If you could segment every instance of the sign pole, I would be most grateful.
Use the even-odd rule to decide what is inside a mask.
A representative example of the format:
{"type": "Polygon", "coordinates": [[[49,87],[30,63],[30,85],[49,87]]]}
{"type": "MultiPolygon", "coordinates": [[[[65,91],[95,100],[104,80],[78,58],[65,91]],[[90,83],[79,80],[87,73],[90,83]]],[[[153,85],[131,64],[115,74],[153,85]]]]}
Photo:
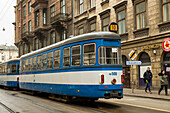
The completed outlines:
{"type": "Polygon", "coordinates": [[[133,74],[133,64],[132,66],[132,93],[134,93],[134,87],[133,74]]]}

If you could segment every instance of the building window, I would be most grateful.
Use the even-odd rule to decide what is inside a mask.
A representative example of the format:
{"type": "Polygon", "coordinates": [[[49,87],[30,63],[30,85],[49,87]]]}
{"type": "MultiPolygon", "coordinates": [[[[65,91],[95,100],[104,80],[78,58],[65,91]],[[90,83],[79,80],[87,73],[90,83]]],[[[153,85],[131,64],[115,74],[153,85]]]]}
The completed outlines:
{"type": "Polygon", "coordinates": [[[126,32],[126,28],[125,17],[125,10],[124,10],[118,13],[118,20],[119,30],[119,34],[122,34],[126,32]]]}
{"type": "Polygon", "coordinates": [[[43,9],[43,25],[46,25],[47,23],[47,9],[43,9]]]}
{"type": "Polygon", "coordinates": [[[35,14],[35,27],[38,27],[39,25],[39,18],[40,14],[39,16],[39,11],[36,11],[35,14]]]}
{"type": "Polygon", "coordinates": [[[95,0],[90,0],[90,4],[91,2],[90,6],[91,8],[95,7],[95,0]]]}
{"type": "Polygon", "coordinates": [[[79,35],[83,34],[84,32],[84,28],[80,28],[79,31],[79,35]]]}
{"type": "Polygon", "coordinates": [[[163,7],[162,5],[163,9],[163,21],[170,21],[170,0],[162,0],[162,3],[163,7]]]}
{"type": "Polygon", "coordinates": [[[2,61],[6,60],[5,59],[5,56],[2,56],[2,61]]]}
{"type": "Polygon", "coordinates": [[[90,23],[90,32],[95,32],[96,30],[96,23],[92,23],[91,25],[90,23]]]}
{"type": "Polygon", "coordinates": [[[22,45],[20,45],[19,48],[19,56],[23,55],[22,54],[22,45]]]}
{"type": "Polygon", "coordinates": [[[31,1],[29,1],[28,4],[28,11],[30,15],[31,12],[31,1]]]}
{"type": "Polygon", "coordinates": [[[28,27],[30,33],[32,30],[31,19],[28,23],[28,27]]]}
{"type": "Polygon", "coordinates": [[[26,24],[24,24],[24,30],[23,28],[25,34],[26,32],[26,24]]]}
{"type": "Polygon", "coordinates": [[[28,45],[24,44],[23,49],[23,54],[26,54],[27,46],[28,45]]]}
{"type": "Polygon", "coordinates": [[[46,47],[48,45],[46,44],[47,42],[46,38],[43,38],[42,47],[46,47]]]}
{"type": "Polygon", "coordinates": [[[50,34],[50,44],[52,44],[56,43],[56,38],[55,31],[52,31],[50,34]]]}
{"type": "Polygon", "coordinates": [[[103,19],[102,22],[102,31],[109,31],[108,27],[109,25],[109,17],[107,17],[103,19]]]}
{"type": "Polygon", "coordinates": [[[82,14],[84,10],[83,5],[83,0],[80,0],[80,5],[79,3],[80,10],[80,14],[82,14]]]}
{"type": "Polygon", "coordinates": [[[67,35],[65,28],[64,30],[62,30],[61,36],[61,40],[65,40],[67,35]]]}
{"type": "Polygon", "coordinates": [[[35,50],[37,50],[39,46],[39,41],[37,37],[35,40],[35,50]]]}
{"type": "Polygon", "coordinates": [[[23,15],[25,19],[26,17],[26,4],[23,8],[23,15]]]}
{"type": "Polygon", "coordinates": [[[53,5],[52,7],[51,5],[50,12],[50,17],[53,18],[55,17],[55,5],[53,5]]]}
{"type": "Polygon", "coordinates": [[[61,13],[66,13],[66,4],[65,0],[61,0],[61,4],[60,9],[61,9],[61,13]]]}
{"type": "Polygon", "coordinates": [[[137,29],[139,29],[144,28],[146,24],[145,21],[145,20],[146,6],[144,5],[146,5],[145,2],[143,2],[141,3],[136,5],[136,21],[137,29]]]}

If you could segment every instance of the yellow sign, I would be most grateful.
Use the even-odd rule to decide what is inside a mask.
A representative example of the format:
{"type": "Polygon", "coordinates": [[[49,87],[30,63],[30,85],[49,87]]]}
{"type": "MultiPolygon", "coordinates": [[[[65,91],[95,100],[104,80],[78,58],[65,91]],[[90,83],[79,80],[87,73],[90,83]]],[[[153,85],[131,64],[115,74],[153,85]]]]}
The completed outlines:
{"type": "Polygon", "coordinates": [[[109,31],[111,32],[113,32],[117,33],[118,31],[118,27],[117,23],[112,22],[109,26],[109,31]]]}

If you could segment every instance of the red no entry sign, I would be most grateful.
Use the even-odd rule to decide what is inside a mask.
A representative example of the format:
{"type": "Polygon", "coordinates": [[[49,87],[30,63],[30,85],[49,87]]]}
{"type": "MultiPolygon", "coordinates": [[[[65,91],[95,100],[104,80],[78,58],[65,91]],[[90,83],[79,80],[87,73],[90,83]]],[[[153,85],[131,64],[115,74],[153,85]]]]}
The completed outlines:
{"type": "Polygon", "coordinates": [[[170,38],[165,38],[167,39],[164,39],[162,46],[164,50],[164,51],[169,52],[170,50],[170,38]]]}

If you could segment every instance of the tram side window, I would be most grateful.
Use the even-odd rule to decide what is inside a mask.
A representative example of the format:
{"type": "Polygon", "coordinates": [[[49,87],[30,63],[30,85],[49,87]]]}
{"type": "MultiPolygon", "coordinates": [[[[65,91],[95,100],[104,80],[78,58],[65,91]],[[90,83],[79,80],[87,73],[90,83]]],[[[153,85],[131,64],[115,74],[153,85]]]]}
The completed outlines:
{"type": "Polygon", "coordinates": [[[52,69],[53,65],[53,52],[49,52],[48,55],[48,69],[52,69]]]}
{"type": "Polygon", "coordinates": [[[17,63],[13,63],[12,65],[12,69],[11,67],[12,70],[12,73],[17,73],[17,63]]]}
{"type": "Polygon", "coordinates": [[[37,58],[37,70],[41,70],[41,56],[40,54],[37,58]]]}
{"type": "Polygon", "coordinates": [[[38,57],[33,57],[33,71],[37,70],[36,69],[36,63],[37,65],[36,61],[36,58],[38,57]]]}
{"type": "Polygon", "coordinates": [[[72,66],[80,66],[81,64],[81,54],[80,56],[81,50],[81,46],[79,45],[77,46],[73,46],[72,49],[72,66]]]}
{"type": "Polygon", "coordinates": [[[7,72],[10,73],[11,73],[11,64],[8,64],[7,68],[7,72]]]}
{"type": "Polygon", "coordinates": [[[25,66],[25,72],[29,71],[28,70],[29,63],[28,59],[26,59],[25,66]]]}
{"type": "Polygon", "coordinates": [[[32,69],[32,58],[30,58],[29,61],[28,71],[31,71],[32,69]]]}
{"type": "Polygon", "coordinates": [[[66,47],[68,48],[64,48],[63,53],[63,66],[65,67],[69,67],[70,65],[70,47],[66,47]]]}
{"type": "Polygon", "coordinates": [[[47,66],[46,67],[47,63],[47,54],[43,54],[42,57],[42,69],[45,70],[47,66]]]}
{"type": "Polygon", "coordinates": [[[120,48],[108,47],[100,47],[99,50],[99,64],[104,65],[109,65],[120,64],[120,48]]]}
{"type": "Polygon", "coordinates": [[[54,53],[54,68],[59,68],[60,66],[60,50],[56,50],[54,53]]]}
{"type": "Polygon", "coordinates": [[[83,55],[83,64],[86,65],[94,65],[96,62],[96,55],[95,44],[93,43],[91,44],[85,44],[83,47],[83,52],[84,50],[83,55]]]}
{"type": "Polygon", "coordinates": [[[2,74],[2,66],[0,66],[0,74],[2,74]]]}
{"type": "Polygon", "coordinates": [[[25,68],[26,68],[25,64],[25,60],[23,60],[22,63],[22,72],[25,72],[25,68]]]}
{"type": "Polygon", "coordinates": [[[7,71],[7,64],[5,64],[5,74],[7,71]]]}

